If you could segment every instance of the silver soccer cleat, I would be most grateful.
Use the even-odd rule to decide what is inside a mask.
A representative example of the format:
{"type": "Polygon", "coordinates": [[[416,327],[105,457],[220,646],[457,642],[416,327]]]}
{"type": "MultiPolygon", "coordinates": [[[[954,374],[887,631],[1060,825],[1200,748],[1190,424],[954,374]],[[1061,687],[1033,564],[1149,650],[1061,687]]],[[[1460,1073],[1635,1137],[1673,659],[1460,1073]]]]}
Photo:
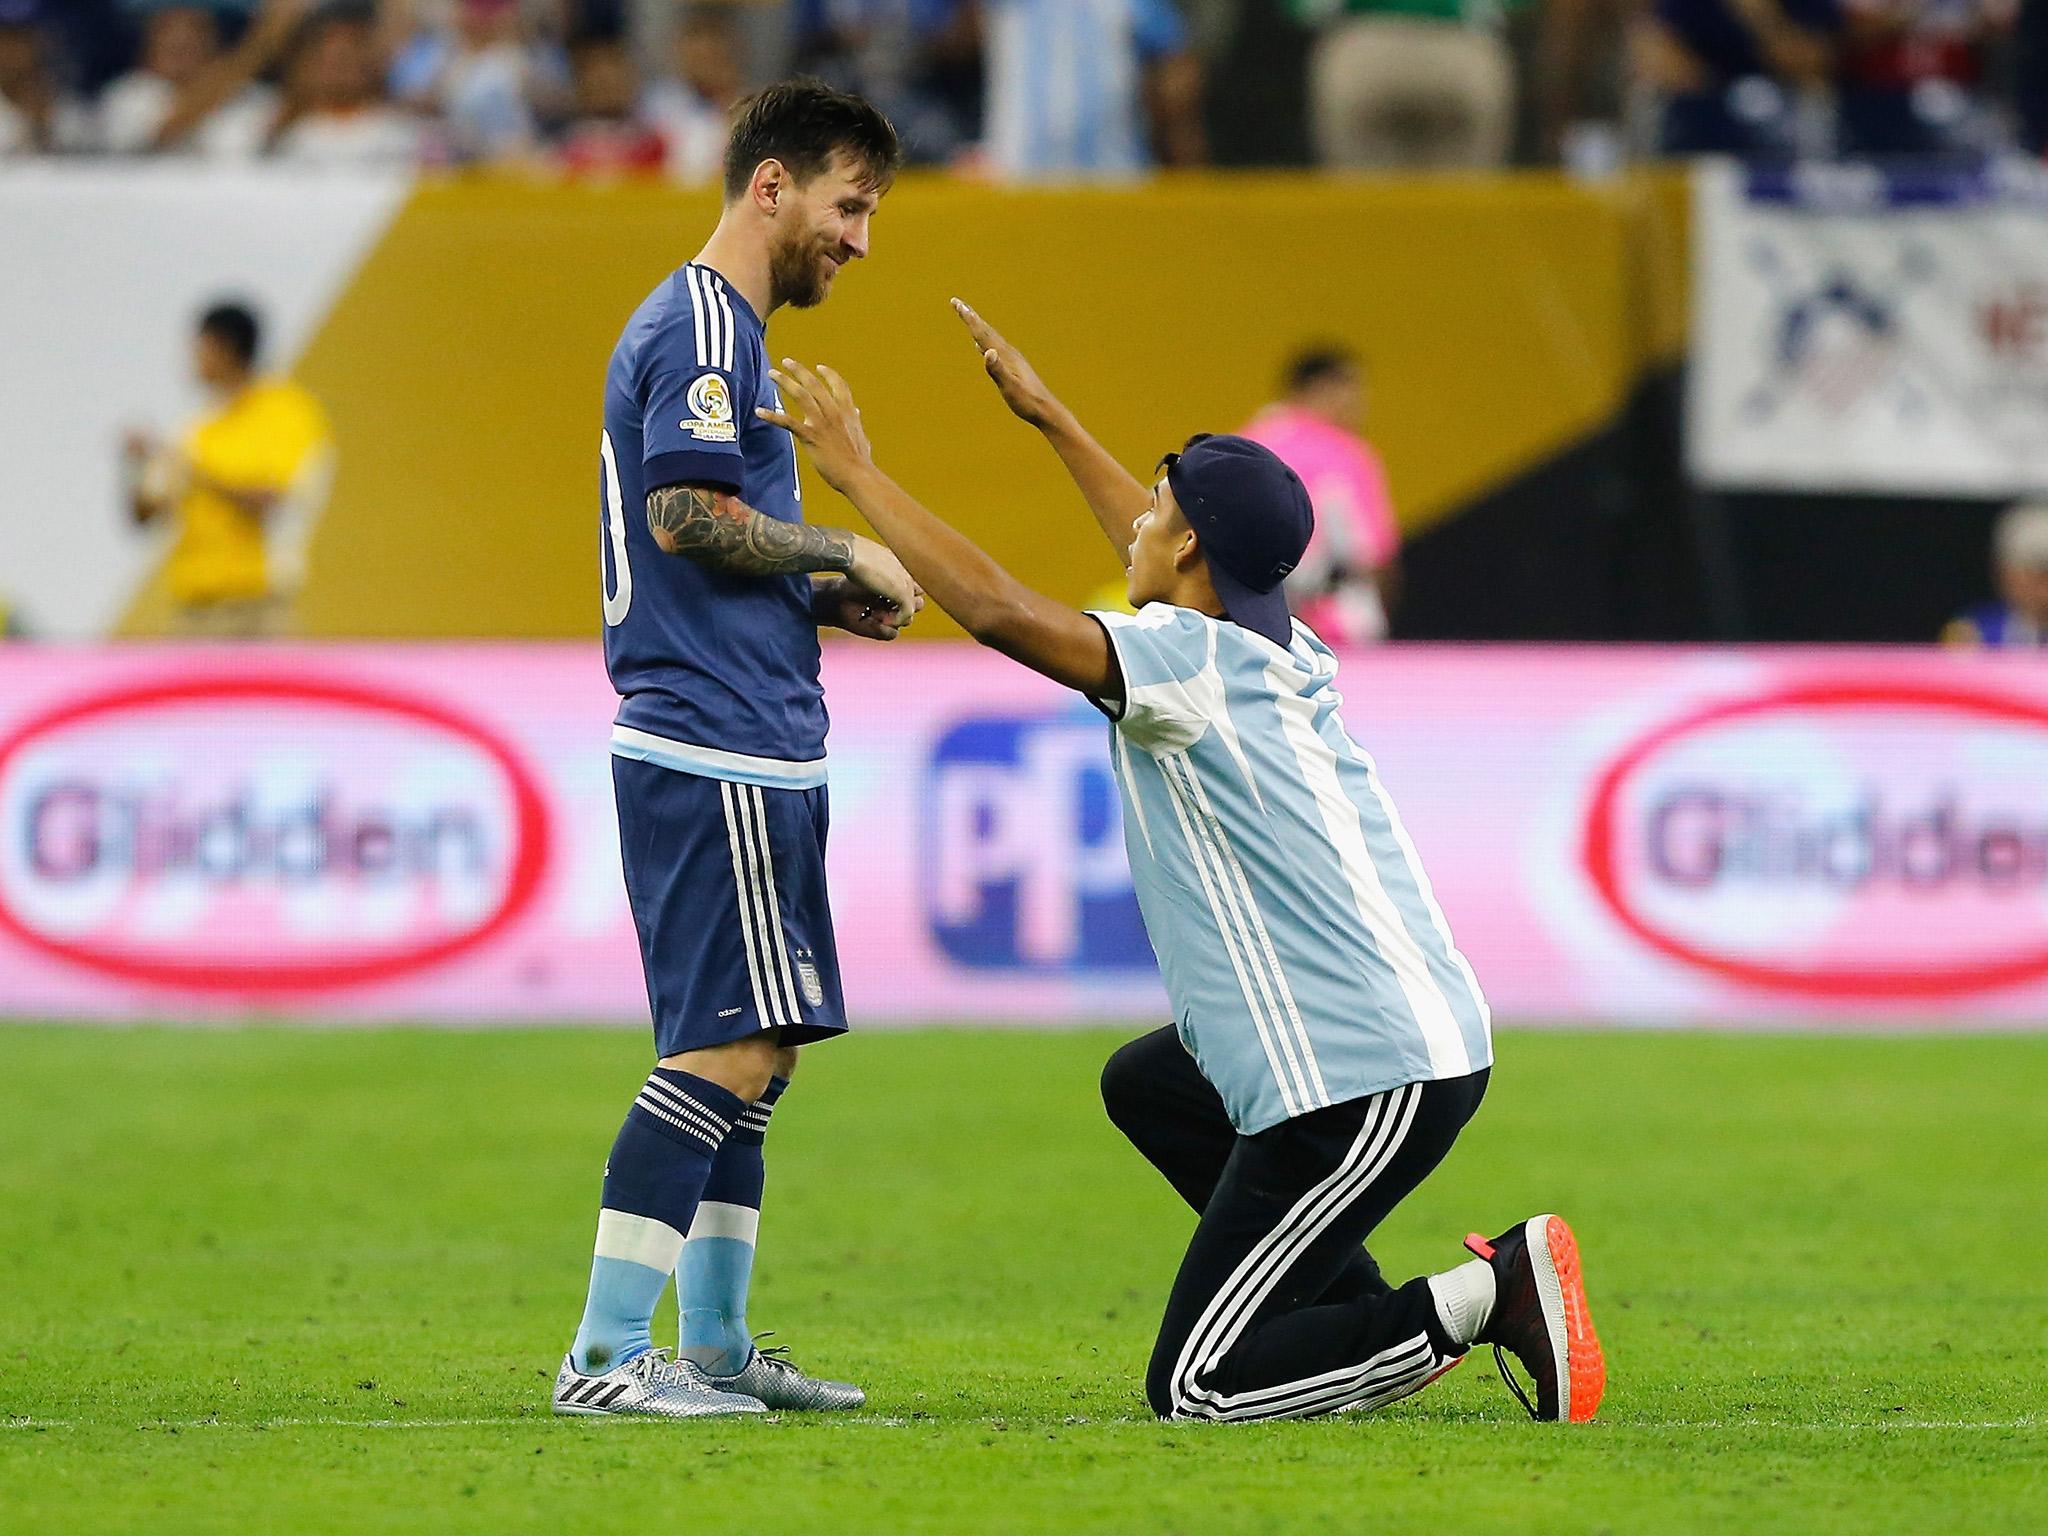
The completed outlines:
{"type": "Polygon", "coordinates": [[[788,1359],[786,1348],[776,1347],[766,1350],[755,1348],[746,1366],[732,1376],[708,1376],[704,1379],[717,1390],[744,1394],[765,1404],[771,1410],[812,1411],[843,1411],[861,1408],[866,1402],[865,1392],[855,1385],[810,1377],[788,1359]]]}
{"type": "Polygon", "coordinates": [[[725,1383],[714,1385],[694,1363],[673,1359],[666,1348],[647,1351],[602,1374],[586,1375],[576,1370],[572,1357],[566,1354],[553,1386],[552,1412],[567,1416],[631,1416],[675,1419],[760,1414],[767,1409],[758,1397],[724,1389],[725,1383]]]}

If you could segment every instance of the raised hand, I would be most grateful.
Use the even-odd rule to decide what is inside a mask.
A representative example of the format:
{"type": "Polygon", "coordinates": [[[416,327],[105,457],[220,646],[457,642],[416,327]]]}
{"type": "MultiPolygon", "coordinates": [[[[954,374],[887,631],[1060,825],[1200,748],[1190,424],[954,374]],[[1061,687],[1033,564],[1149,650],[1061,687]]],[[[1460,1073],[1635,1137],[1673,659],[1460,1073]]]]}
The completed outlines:
{"type": "Polygon", "coordinates": [[[786,357],[779,368],[769,369],[783,400],[783,409],[756,408],[759,418],[784,427],[809,449],[815,468],[828,483],[845,494],[852,479],[874,463],[858,410],[842,377],[824,364],[815,372],[786,357]]]}
{"type": "MultiPolygon", "coordinates": [[[[780,367],[769,370],[783,400],[783,409],[756,408],[759,418],[785,428],[808,448],[814,465],[826,482],[859,504],[854,483],[874,468],[871,451],[848,385],[834,370],[822,364],[815,372],[786,357],[780,367]]],[[[871,540],[856,538],[847,577],[894,611],[898,628],[911,621],[921,600],[916,584],[891,550],[871,540]]]]}
{"type": "Polygon", "coordinates": [[[965,326],[981,357],[985,371],[998,388],[1006,404],[1021,419],[1037,427],[1045,427],[1060,408],[1060,402],[1044,384],[1024,355],[964,302],[956,297],[950,302],[965,326]]]}

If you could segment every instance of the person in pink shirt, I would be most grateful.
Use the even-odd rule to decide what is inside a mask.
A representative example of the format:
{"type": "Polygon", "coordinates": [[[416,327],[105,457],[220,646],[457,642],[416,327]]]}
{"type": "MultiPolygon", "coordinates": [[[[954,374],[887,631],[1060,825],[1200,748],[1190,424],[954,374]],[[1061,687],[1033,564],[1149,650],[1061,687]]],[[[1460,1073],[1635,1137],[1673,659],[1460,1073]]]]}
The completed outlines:
{"type": "Polygon", "coordinates": [[[1286,368],[1284,398],[1264,409],[1243,429],[1242,435],[1268,447],[1303,479],[1315,514],[1315,532],[1298,567],[1286,583],[1294,612],[1329,644],[1372,644],[1387,638],[1389,608],[1395,594],[1400,533],[1381,460],[1361,434],[1366,400],[1363,371],[1355,355],[1340,346],[1320,346],[1300,352],[1286,368]]]}

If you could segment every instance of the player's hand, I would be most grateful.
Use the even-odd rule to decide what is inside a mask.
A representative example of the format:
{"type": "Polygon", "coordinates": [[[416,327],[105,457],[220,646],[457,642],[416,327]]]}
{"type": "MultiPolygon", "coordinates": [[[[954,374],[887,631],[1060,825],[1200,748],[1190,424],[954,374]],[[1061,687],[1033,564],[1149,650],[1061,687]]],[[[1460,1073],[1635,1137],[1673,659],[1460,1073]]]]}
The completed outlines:
{"type": "Polygon", "coordinates": [[[876,615],[886,615],[889,626],[898,631],[912,621],[924,601],[920,588],[892,551],[874,540],[855,535],[853,545],[853,561],[846,574],[848,587],[859,589],[861,601],[856,607],[871,610],[863,622],[872,625],[873,629],[859,629],[848,623],[845,627],[875,638],[894,638],[873,632],[881,627],[876,615]]]}
{"type": "Polygon", "coordinates": [[[769,369],[783,400],[783,410],[756,408],[758,417],[785,428],[808,448],[815,467],[826,482],[844,494],[854,478],[874,464],[859,411],[843,378],[824,364],[815,372],[786,357],[779,368],[769,369]]]}
{"type": "MultiPolygon", "coordinates": [[[[780,367],[769,370],[785,403],[781,411],[757,406],[758,417],[785,428],[809,449],[813,463],[827,483],[849,496],[854,479],[874,466],[859,411],[845,382],[832,368],[822,365],[815,372],[786,357],[780,367]]],[[[913,617],[921,599],[915,582],[891,550],[875,541],[856,537],[848,577],[893,611],[899,628],[913,617]]]]}
{"type": "Polygon", "coordinates": [[[1042,429],[1060,409],[1060,404],[1021,352],[960,299],[954,297],[951,304],[972,338],[987,374],[996,385],[1009,408],[1024,421],[1042,429]]]}
{"type": "Polygon", "coordinates": [[[892,604],[850,576],[842,576],[820,584],[814,600],[814,615],[820,623],[834,626],[856,635],[884,642],[894,640],[914,619],[925,603],[924,595],[912,585],[915,593],[913,608],[908,615],[900,615],[892,604]]]}

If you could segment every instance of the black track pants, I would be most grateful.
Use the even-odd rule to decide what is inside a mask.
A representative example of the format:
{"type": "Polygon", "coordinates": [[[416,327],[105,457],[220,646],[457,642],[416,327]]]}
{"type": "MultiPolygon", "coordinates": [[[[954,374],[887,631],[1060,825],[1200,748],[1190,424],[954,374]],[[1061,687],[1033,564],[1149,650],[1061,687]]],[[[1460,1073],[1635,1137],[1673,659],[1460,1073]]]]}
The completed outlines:
{"type": "Polygon", "coordinates": [[[1220,1100],[1169,1027],[1132,1041],[1111,1058],[1102,1079],[1109,1117],[1201,1216],[1174,1284],[1147,1375],[1147,1397],[1160,1416],[1247,1420],[1375,1408],[1415,1391],[1463,1352],[1442,1333],[1425,1278],[1391,1289],[1361,1245],[1386,1214],[1435,1168],[1480,1103],[1489,1073],[1398,1088],[1291,1119],[1250,1137],[1236,1134],[1220,1100]]]}

